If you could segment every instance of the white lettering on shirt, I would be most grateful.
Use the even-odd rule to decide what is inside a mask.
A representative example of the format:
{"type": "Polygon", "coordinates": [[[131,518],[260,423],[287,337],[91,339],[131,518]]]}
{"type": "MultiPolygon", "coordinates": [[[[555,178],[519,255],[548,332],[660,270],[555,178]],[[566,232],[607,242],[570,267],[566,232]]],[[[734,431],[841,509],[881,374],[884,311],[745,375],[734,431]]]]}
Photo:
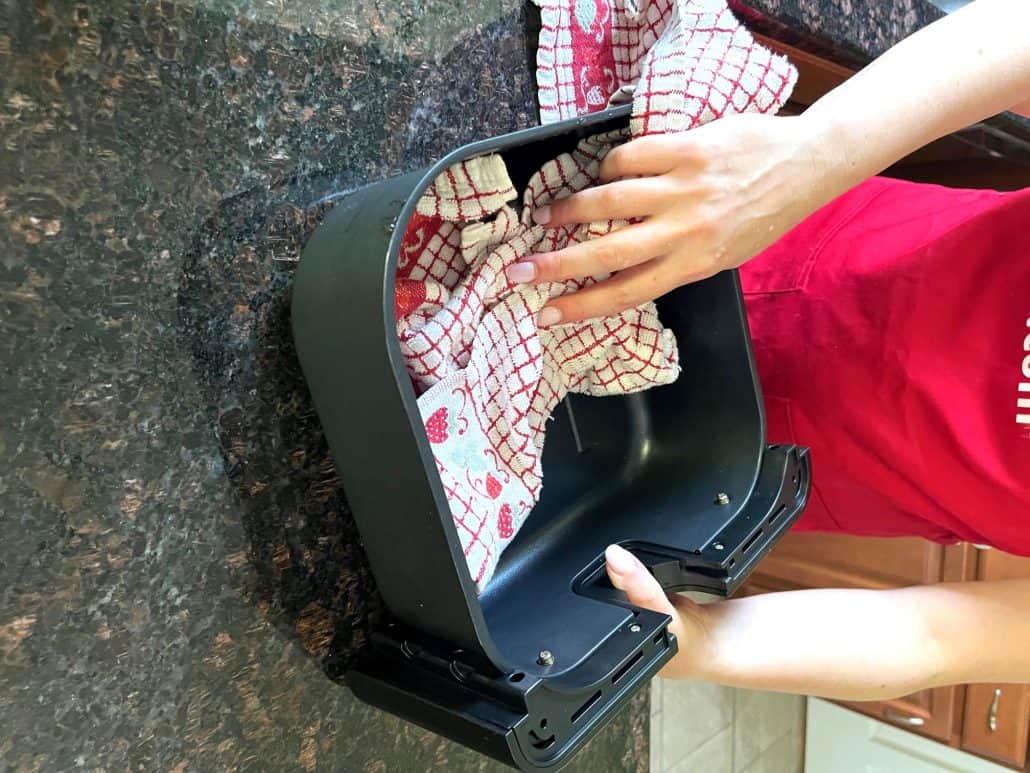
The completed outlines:
{"type": "MultiPolygon", "coordinates": [[[[1030,333],[1025,338],[1023,344],[1023,350],[1025,354],[1022,361],[1022,377],[1027,380],[1018,384],[1016,424],[1020,425],[1030,425],[1030,397],[1025,397],[1021,395],[1030,395],[1030,333]]],[[[1026,326],[1030,329],[1030,316],[1026,321],[1026,326]]]]}

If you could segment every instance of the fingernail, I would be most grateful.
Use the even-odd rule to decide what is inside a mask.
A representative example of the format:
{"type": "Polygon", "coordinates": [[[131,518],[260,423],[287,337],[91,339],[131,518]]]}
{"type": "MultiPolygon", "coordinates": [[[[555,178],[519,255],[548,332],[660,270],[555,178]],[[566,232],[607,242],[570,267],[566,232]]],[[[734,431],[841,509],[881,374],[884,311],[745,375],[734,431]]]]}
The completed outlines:
{"type": "Polygon", "coordinates": [[[633,572],[636,563],[632,554],[619,546],[615,545],[610,545],[605,552],[606,561],[609,567],[616,573],[620,575],[627,575],[633,572]]]}
{"type": "Polygon", "coordinates": [[[539,327],[548,327],[561,321],[562,313],[558,308],[547,306],[542,309],[537,316],[537,323],[539,327]]]}
{"type": "Polygon", "coordinates": [[[549,223],[551,219],[551,210],[550,206],[543,206],[533,210],[533,218],[535,222],[541,225],[545,225],[549,223]]]}
{"type": "Polygon", "coordinates": [[[535,264],[531,261],[514,263],[506,269],[506,276],[511,282],[519,284],[528,283],[534,280],[537,273],[535,264]]]}

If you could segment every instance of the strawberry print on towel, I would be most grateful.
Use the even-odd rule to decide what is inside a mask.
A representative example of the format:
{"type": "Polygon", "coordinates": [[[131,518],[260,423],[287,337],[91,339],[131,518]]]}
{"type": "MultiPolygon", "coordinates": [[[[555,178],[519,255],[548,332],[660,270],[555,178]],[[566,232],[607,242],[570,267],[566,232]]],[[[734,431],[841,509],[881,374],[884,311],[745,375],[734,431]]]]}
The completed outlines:
{"type": "Polygon", "coordinates": [[[539,451],[531,441],[528,420],[531,395],[527,387],[539,380],[543,360],[531,310],[541,308],[547,297],[538,291],[531,289],[514,293],[503,303],[498,303],[479,320],[467,365],[439,382],[419,398],[418,404],[470,574],[481,590],[492,574],[500,554],[529,513],[541,489],[539,451]]]}

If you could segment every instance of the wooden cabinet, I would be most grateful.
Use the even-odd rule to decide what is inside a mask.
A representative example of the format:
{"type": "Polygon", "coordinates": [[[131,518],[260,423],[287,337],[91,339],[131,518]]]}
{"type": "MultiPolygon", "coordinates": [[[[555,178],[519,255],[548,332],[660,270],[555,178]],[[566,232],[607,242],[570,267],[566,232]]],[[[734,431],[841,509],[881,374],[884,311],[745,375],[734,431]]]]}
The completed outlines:
{"type": "MultiPolygon", "coordinates": [[[[1028,737],[1030,733],[1030,685],[984,684],[968,686],[963,714],[961,744],[963,749],[990,758],[1019,769],[1026,767],[1028,754],[1028,737]]],[[[1030,559],[1019,558],[993,550],[980,550],[974,576],[980,580],[998,580],[1030,577],[1030,559]]]]}
{"type": "Polygon", "coordinates": [[[990,758],[1018,769],[1023,769],[1027,762],[1028,736],[1030,732],[1030,688],[1024,685],[983,684],[967,687],[963,716],[961,745],[964,750],[990,758]]]}
{"type": "Polygon", "coordinates": [[[752,581],[774,589],[827,587],[884,589],[961,579],[974,558],[975,549],[967,546],[945,547],[916,538],[856,538],[843,535],[792,533],[785,537],[755,571],[752,581]]]}
{"type": "MultiPolygon", "coordinates": [[[[1030,559],[1014,557],[994,550],[982,550],[969,545],[941,546],[916,538],[888,539],[800,533],[787,535],[758,568],[742,592],[746,594],[821,587],[886,589],[918,584],[1030,577],[1030,559]]],[[[1027,768],[1030,730],[1030,685],[975,685],[928,690],[894,700],[864,703],[842,702],[848,708],[1021,770],[1027,768]]]]}

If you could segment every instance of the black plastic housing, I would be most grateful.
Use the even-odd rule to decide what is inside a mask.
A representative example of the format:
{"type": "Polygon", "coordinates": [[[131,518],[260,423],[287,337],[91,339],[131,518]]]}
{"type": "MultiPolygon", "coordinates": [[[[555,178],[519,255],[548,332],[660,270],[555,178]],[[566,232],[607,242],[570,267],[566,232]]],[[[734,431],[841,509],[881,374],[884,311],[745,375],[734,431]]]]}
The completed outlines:
{"type": "Polygon", "coordinates": [[[293,292],[293,326],[299,356],[381,593],[397,621],[378,634],[369,652],[347,676],[358,697],[516,767],[531,770],[560,766],[676,653],[666,616],[632,607],[604,576],[603,551],[616,542],[635,552],[669,591],[694,590],[729,596],[804,509],[810,476],[806,449],[766,445],[764,419],[739,281],[733,270],[679,289],[658,300],[660,318],[677,336],[684,371],[676,383],[629,396],[597,398],[572,396],[559,405],[546,437],[543,496],[504,555],[487,589],[480,597],[468,572],[399,348],[393,314],[394,278],[400,239],[422,191],[449,165],[478,155],[501,152],[518,187],[544,162],[574,147],[581,138],[628,125],[628,106],[571,121],[526,130],[462,147],[427,171],[392,178],[349,195],[332,211],[304,249],[293,292]]]}

